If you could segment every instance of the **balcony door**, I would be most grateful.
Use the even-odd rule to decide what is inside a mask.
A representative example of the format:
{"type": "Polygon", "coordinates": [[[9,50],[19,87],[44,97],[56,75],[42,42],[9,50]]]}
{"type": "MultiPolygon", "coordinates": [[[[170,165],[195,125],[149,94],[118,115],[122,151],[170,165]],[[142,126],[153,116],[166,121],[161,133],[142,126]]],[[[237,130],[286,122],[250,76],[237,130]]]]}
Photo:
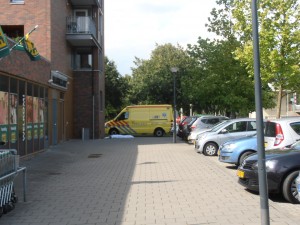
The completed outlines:
{"type": "Polygon", "coordinates": [[[86,9],[78,9],[74,10],[74,15],[76,19],[77,25],[77,32],[82,33],[88,33],[89,29],[88,28],[88,10],[86,9]]]}

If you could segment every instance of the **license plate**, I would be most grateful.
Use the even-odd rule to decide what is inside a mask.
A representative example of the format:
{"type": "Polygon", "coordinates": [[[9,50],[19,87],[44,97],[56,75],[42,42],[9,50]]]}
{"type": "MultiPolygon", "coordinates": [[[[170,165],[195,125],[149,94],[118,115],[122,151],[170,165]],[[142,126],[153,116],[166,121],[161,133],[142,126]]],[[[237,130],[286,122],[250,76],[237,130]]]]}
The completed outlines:
{"type": "Polygon", "coordinates": [[[237,176],[241,178],[244,178],[244,171],[238,170],[237,171],[237,176]]]}
{"type": "Polygon", "coordinates": [[[217,153],[218,156],[220,156],[220,148],[217,153]]]}

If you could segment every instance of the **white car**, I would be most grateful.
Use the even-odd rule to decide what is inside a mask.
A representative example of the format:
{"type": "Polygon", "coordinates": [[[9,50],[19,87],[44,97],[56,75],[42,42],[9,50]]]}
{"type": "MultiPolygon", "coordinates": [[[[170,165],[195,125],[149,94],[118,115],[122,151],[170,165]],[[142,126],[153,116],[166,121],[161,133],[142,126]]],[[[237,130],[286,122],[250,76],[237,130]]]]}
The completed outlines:
{"type": "Polygon", "coordinates": [[[195,144],[195,150],[200,153],[210,156],[216,155],[220,145],[230,140],[253,135],[256,133],[256,119],[248,118],[240,118],[238,119],[234,119],[225,121],[220,124],[216,126],[210,130],[198,135],[195,144]]]}
{"type": "Polygon", "coordinates": [[[271,149],[278,148],[282,148],[292,144],[300,140],[300,116],[295,116],[297,117],[289,117],[278,119],[271,120],[267,120],[265,124],[264,138],[265,148],[266,150],[271,149]]]}

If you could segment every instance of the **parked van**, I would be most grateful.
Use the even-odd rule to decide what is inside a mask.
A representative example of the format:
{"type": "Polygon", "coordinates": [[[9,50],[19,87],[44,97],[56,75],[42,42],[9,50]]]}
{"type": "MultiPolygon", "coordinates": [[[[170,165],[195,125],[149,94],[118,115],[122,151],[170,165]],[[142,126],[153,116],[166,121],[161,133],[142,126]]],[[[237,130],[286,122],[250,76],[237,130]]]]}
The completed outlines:
{"type": "Polygon", "coordinates": [[[117,134],[129,134],[134,136],[145,135],[153,135],[159,137],[163,136],[165,134],[169,133],[172,127],[173,121],[173,111],[171,105],[136,105],[132,106],[128,106],[121,111],[114,119],[105,123],[105,132],[110,135],[117,134]]]}

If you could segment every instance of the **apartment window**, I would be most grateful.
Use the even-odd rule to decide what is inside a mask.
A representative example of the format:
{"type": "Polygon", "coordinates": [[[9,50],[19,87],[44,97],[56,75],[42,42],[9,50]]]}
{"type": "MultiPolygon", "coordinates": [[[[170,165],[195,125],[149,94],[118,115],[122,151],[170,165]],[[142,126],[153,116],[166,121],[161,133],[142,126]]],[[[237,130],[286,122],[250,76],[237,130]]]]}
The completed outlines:
{"type": "Polygon", "coordinates": [[[16,40],[24,36],[24,25],[3,25],[1,26],[4,33],[9,37],[16,40]]]}
{"type": "Polygon", "coordinates": [[[10,0],[11,3],[18,4],[22,4],[26,1],[24,0],[10,0]]]}
{"type": "Polygon", "coordinates": [[[73,67],[74,69],[83,70],[91,70],[92,68],[92,49],[90,48],[79,48],[75,50],[73,57],[73,67]]]}

